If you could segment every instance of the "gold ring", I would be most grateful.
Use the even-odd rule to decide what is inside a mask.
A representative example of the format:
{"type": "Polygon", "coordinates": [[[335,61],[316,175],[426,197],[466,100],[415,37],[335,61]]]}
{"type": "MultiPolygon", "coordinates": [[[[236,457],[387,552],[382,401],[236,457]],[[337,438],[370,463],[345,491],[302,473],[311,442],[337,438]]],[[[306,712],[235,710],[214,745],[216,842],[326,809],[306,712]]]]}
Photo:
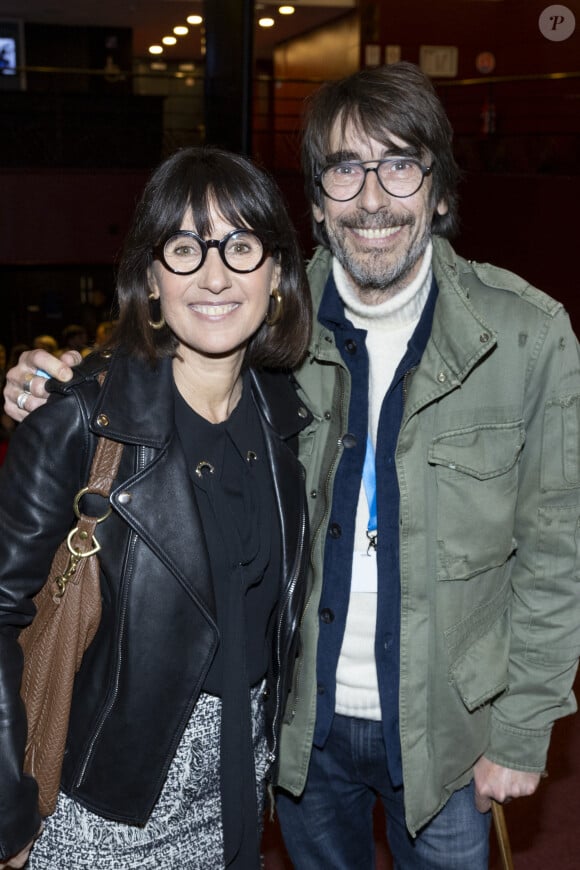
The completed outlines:
{"type": "Polygon", "coordinates": [[[29,372],[24,377],[22,387],[23,392],[30,394],[31,392],[31,382],[35,375],[29,372]]]}
{"type": "MultiPolygon", "coordinates": [[[[89,487],[85,486],[78,491],[75,497],[73,504],[74,511],[77,518],[81,519],[80,502],[83,496],[91,491],[89,487]]],[[[97,518],[92,517],[91,519],[96,519],[96,523],[100,523],[107,519],[112,512],[112,509],[109,504],[107,511],[101,516],[97,518]]]]}

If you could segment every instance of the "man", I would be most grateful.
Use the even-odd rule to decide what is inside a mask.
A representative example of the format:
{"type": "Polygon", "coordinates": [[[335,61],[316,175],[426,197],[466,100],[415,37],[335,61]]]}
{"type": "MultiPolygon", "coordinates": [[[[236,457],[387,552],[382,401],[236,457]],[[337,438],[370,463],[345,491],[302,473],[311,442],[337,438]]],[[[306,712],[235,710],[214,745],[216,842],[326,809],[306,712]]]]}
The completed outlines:
{"type": "Polygon", "coordinates": [[[301,448],[311,506],[312,587],[302,624],[303,655],[282,738],[278,809],[286,844],[295,868],[373,868],[371,808],[378,793],[385,806],[390,847],[398,868],[474,869],[487,867],[490,797],[501,801],[535,791],[543,771],[552,721],[574,709],[571,690],[580,644],[579,572],[575,541],[580,513],[579,439],[580,375],[578,346],[561,306],[510,273],[461,260],[444,239],[456,225],[456,173],[449,122],[427,78],[413,65],[401,64],[358,73],[319,89],[309,106],[303,146],[303,164],[319,247],[308,266],[317,319],[308,359],[296,376],[315,423],[303,433],[301,448]]]}
{"type": "MultiPolygon", "coordinates": [[[[307,473],[313,543],[311,587],[302,622],[302,650],[281,739],[278,808],[286,844],[297,870],[373,868],[372,807],[378,793],[386,808],[389,844],[398,869],[481,870],[488,866],[489,799],[501,801],[534,792],[543,773],[552,722],[576,709],[571,689],[580,648],[578,555],[575,542],[580,514],[579,414],[580,369],[577,343],[561,305],[508,272],[462,260],[444,239],[455,228],[457,174],[448,119],[427,78],[415,66],[404,63],[359,73],[321,88],[310,104],[304,141],[304,168],[319,247],[308,270],[318,317],[307,360],[295,377],[315,420],[301,438],[300,451],[307,473]]],[[[25,384],[35,365],[49,366],[47,357],[32,355],[9,375],[6,407],[16,418],[40,402],[41,379],[25,384]],[[18,394],[23,411],[13,408],[18,394]]]]}

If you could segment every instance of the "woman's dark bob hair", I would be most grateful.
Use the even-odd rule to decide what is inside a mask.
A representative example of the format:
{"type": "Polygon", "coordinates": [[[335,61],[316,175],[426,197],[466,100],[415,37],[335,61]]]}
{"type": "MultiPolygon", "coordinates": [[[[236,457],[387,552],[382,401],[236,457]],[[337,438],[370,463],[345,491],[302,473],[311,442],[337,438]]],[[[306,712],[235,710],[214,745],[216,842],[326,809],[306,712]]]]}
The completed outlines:
{"type": "Polygon", "coordinates": [[[170,235],[182,228],[182,221],[187,210],[191,208],[197,233],[204,238],[212,236],[211,211],[215,210],[234,227],[249,227],[257,233],[280,266],[279,288],[283,301],[281,318],[272,325],[264,323],[249,341],[244,364],[258,368],[288,369],[298,365],[306,351],[311,329],[311,303],[302,255],[295,231],[277,186],[270,176],[245,157],[215,148],[203,147],[181,149],[160,165],[152,176],[137,207],[120,259],[117,283],[119,320],[110,344],[153,363],[161,357],[176,355],[178,341],[167,326],[154,331],[148,322],[159,318],[159,309],[152,313],[149,301],[149,271],[153,261],[153,249],[170,235]]]}
{"type": "MultiPolygon", "coordinates": [[[[433,162],[431,201],[434,210],[440,200],[446,200],[448,212],[440,216],[435,210],[432,220],[432,232],[444,236],[452,236],[457,230],[457,189],[460,173],[453,154],[451,125],[430,80],[416,65],[406,62],[399,63],[357,72],[341,80],[325,84],[310,97],[307,106],[302,151],[302,163],[308,200],[319,207],[323,206],[323,195],[315,180],[316,175],[324,168],[332,151],[331,136],[337,122],[343,134],[351,122],[359,137],[371,137],[389,148],[396,149],[389,137],[393,135],[403,140],[412,148],[415,157],[424,162],[433,162]]],[[[313,221],[315,239],[327,247],[329,243],[323,224],[313,221]]]]}

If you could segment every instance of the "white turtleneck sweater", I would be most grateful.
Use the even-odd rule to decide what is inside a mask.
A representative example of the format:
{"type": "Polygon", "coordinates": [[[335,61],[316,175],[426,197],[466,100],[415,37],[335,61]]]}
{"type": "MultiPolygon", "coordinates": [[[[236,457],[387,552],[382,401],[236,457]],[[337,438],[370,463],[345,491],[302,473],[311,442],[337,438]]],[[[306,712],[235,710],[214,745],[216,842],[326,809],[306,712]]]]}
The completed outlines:
{"type": "MultiPolygon", "coordinates": [[[[377,572],[376,551],[368,549],[367,527],[369,516],[369,508],[364,488],[361,483],[356,519],[353,564],[349,605],[344,636],[336,673],[336,712],[343,715],[380,721],[381,713],[374,651],[377,607],[377,572]]],[[[338,292],[344,304],[346,316],[356,328],[367,330],[366,345],[369,361],[369,435],[375,450],[381,406],[396,370],[407,349],[408,342],[418,323],[430,290],[432,278],[432,244],[425,252],[419,272],[411,284],[380,304],[366,306],[355,293],[343,268],[335,258],[333,262],[333,275],[338,292]]]]}

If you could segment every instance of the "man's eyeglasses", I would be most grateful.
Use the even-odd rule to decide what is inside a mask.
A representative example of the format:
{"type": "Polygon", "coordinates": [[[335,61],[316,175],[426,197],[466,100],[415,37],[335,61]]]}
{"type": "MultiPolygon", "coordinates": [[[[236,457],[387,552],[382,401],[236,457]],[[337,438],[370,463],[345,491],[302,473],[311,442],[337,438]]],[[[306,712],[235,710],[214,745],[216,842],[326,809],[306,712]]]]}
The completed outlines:
{"type": "Polygon", "coordinates": [[[362,190],[369,172],[375,172],[381,186],[388,194],[400,198],[410,197],[420,189],[426,176],[431,175],[434,163],[426,167],[414,158],[400,157],[394,157],[376,161],[348,161],[327,165],[315,178],[315,182],[322,190],[327,197],[336,201],[347,201],[356,197],[362,190]]]}
{"type": "Polygon", "coordinates": [[[217,248],[220,256],[227,268],[236,273],[249,273],[259,268],[266,258],[268,251],[264,243],[254,231],[245,229],[234,229],[220,240],[212,239],[204,240],[194,232],[182,230],[173,234],[165,241],[153,249],[154,256],[161,261],[168,270],[178,275],[189,275],[200,269],[204,264],[209,248],[217,248]]]}

